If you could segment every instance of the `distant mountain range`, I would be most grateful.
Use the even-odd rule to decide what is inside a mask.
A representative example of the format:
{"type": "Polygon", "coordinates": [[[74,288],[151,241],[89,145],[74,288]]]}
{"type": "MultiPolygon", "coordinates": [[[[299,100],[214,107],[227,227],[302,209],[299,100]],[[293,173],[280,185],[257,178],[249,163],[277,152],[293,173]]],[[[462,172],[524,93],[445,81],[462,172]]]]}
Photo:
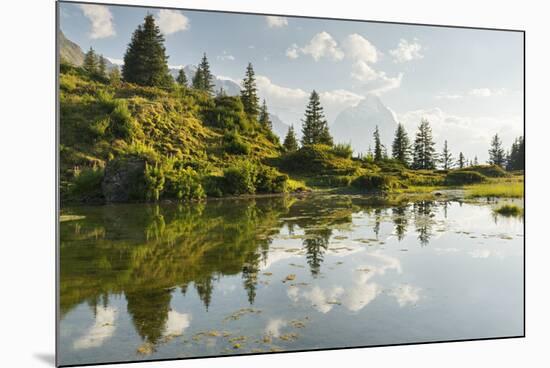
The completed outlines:
{"type": "Polygon", "coordinates": [[[357,106],[348,108],[339,113],[334,122],[329,128],[334,138],[335,142],[350,143],[355,151],[363,153],[367,152],[369,148],[374,146],[373,140],[373,136],[376,126],[378,126],[382,143],[386,145],[387,150],[391,155],[391,144],[397,125],[398,124],[392,111],[387,107],[383,103],[378,96],[368,94],[357,106]]]}
{"type": "MultiPolygon", "coordinates": [[[[80,46],[75,43],[67,38],[61,30],[58,33],[59,50],[60,54],[60,58],[74,65],[78,66],[82,66],[84,60],[85,54],[82,50],[80,46]]],[[[108,70],[113,68],[116,65],[107,59],[106,60],[106,66],[108,70]]]]}
{"type": "MultiPolygon", "coordinates": [[[[383,104],[379,97],[372,95],[368,95],[356,106],[348,108],[339,113],[334,122],[329,126],[335,142],[350,143],[356,152],[366,152],[373,144],[373,135],[376,125],[378,125],[382,142],[387,145],[388,152],[392,153],[390,145],[397,126],[397,122],[391,110],[383,104]]],[[[78,66],[82,65],[84,58],[84,53],[79,45],[66,38],[63,32],[59,31],[60,57],[68,62],[78,66]]],[[[240,85],[232,80],[215,76],[214,85],[215,91],[224,90],[227,95],[236,96],[240,94],[240,85]]],[[[284,122],[275,114],[270,114],[274,133],[279,136],[282,142],[287,133],[289,125],[284,122]]],[[[190,83],[196,72],[196,66],[188,65],[183,68],[187,78],[190,83]]],[[[301,126],[294,126],[297,138],[301,138],[301,126]]],[[[170,68],[171,75],[175,78],[179,72],[179,68],[170,68]]],[[[116,64],[107,60],[107,69],[113,68],[116,64]]]]}

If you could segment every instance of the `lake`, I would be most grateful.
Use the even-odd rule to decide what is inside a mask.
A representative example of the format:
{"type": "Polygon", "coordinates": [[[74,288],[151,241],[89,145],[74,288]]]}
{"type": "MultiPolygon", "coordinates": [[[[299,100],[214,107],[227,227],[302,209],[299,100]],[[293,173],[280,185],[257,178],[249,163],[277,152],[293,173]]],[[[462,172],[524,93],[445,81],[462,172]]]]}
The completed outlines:
{"type": "Polygon", "coordinates": [[[60,223],[60,287],[59,358],[62,365],[234,354],[499,337],[523,335],[523,219],[497,216],[493,212],[494,202],[465,202],[457,200],[412,200],[402,197],[390,198],[344,195],[311,195],[303,197],[284,197],[220,200],[188,204],[131,204],[63,208],[63,214],[74,215],[73,219],[60,223]]]}

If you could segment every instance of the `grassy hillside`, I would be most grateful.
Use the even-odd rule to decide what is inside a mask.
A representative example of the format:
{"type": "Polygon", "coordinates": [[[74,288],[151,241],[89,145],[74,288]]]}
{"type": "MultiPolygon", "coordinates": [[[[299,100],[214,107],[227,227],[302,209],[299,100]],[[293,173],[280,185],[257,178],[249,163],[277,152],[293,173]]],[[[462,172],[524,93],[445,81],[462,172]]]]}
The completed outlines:
{"type": "Polygon", "coordinates": [[[240,98],[222,95],[214,97],[204,92],[175,85],[171,88],[144,87],[122,82],[111,83],[106,79],[87,73],[84,69],[67,64],[62,64],[60,78],[60,159],[61,197],[63,203],[74,202],[103,203],[169,199],[174,200],[193,200],[211,197],[302,191],[307,189],[306,185],[313,188],[344,188],[358,192],[428,192],[441,187],[459,187],[473,185],[471,196],[494,192],[491,187],[505,184],[497,192],[517,196],[522,187],[522,175],[514,176],[497,166],[483,165],[451,170],[411,170],[395,160],[377,160],[353,157],[349,145],[337,144],[333,146],[317,145],[305,146],[296,151],[285,153],[274,133],[246,116],[240,98]]]}

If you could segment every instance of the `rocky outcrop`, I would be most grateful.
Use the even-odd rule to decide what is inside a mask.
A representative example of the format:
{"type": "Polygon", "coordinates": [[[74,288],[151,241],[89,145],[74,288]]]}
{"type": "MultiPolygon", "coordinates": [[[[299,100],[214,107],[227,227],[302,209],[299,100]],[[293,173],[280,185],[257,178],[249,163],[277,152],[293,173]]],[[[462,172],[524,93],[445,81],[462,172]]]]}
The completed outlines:
{"type": "Polygon", "coordinates": [[[102,186],[103,194],[107,203],[125,202],[132,201],[143,200],[143,193],[145,193],[145,180],[144,176],[145,168],[145,160],[137,157],[129,156],[109,161],[106,166],[102,186]]]}

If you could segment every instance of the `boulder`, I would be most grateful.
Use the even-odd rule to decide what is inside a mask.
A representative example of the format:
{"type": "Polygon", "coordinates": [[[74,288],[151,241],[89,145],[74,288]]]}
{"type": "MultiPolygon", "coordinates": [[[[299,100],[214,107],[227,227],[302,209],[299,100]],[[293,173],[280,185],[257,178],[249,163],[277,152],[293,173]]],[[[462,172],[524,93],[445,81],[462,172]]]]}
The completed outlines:
{"type": "Polygon", "coordinates": [[[103,194],[107,203],[123,202],[144,200],[146,191],[145,182],[145,159],[132,156],[118,158],[110,161],[106,164],[102,186],[103,194]]]}

